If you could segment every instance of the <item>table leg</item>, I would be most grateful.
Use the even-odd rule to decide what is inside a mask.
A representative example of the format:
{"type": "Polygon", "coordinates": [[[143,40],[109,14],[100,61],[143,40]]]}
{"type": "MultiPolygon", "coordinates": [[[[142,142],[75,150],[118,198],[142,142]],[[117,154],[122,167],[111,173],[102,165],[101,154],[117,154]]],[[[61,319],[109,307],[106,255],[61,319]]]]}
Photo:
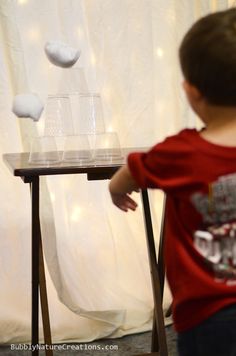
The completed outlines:
{"type": "MultiPolygon", "coordinates": [[[[152,286],[154,301],[154,309],[155,321],[153,324],[152,349],[152,352],[159,352],[160,356],[167,356],[168,354],[165,329],[163,312],[162,303],[163,296],[164,278],[164,271],[163,266],[158,265],[164,261],[162,260],[157,262],[154,238],[152,226],[151,214],[147,190],[142,190],[142,197],[144,216],[146,233],[149,261],[151,276],[152,286]],[[159,275],[161,271],[162,275],[159,275]]],[[[160,247],[162,250],[163,234],[163,230],[162,233],[159,249],[159,258],[162,254],[160,247]]]]}
{"type": "Polygon", "coordinates": [[[166,196],[164,196],[163,203],[163,211],[162,215],[161,228],[159,241],[158,258],[158,268],[160,279],[160,283],[161,295],[163,301],[164,288],[165,274],[164,249],[164,237],[165,233],[166,213],[166,196]]]}
{"type": "Polygon", "coordinates": [[[47,294],[46,284],[45,271],[44,264],[43,251],[42,240],[40,237],[39,260],[39,280],[40,292],[40,296],[42,315],[44,338],[45,343],[49,349],[46,348],[45,351],[46,356],[51,356],[53,355],[53,351],[50,347],[52,344],[51,332],[50,325],[49,312],[47,294]]]}
{"type": "MultiPolygon", "coordinates": [[[[159,343],[157,327],[156,320],[156,315],[154,311],[153,317],[152,332],[151,349],[153,351],[158,351],[159,349],[159,343]]],[[[154,306],[155,308],[155,305],[154,306]]]]}
{"type": "MultiPolygon", "coordinates": [[[[39,331],[38,327],[39,321],[38,317],[39,311],[39,287],[40,289],[40,297],[42,313],[42,317],[44,336],[45,344],[50,347],[52,344],[50,324],[47,294],[45,273],[43,251],[40,223],[39,202],[39,177],[33,177],[31,181],[32,207],[32,345],[36,346],[36,349],[39,343],[39,331]]],[[[45,354],[48,356],[53,356],[53,350],[45,348],[45,354]]],[[[38,350],[37,349],[31,351],[33,355],[38,355],[38,350]]]]}
{"type": "Polygon", "coordinates": [[[39,177],[32,177],[31,186],[31,192],[32,214],[32,274],[32,295],[31,334],[32,351],[32,355],[39,355],[38,344],[39,346],[39,284],[39,257],[40,235],[40,231],[39,208],[39,177]]]}

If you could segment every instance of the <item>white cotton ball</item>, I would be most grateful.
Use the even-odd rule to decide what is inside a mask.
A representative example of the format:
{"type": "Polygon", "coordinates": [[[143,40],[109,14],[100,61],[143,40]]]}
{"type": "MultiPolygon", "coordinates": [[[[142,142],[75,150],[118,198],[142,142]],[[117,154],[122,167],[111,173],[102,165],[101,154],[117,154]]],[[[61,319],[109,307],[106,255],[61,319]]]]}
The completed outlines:
{"type": "Polygon", "coordinates": [[[61,67],[66,68],[73,66],[76,62],[80,56],[80,51],[62,42],[58,41],[48,41],[45,45],[44,49],[47,56],[50,62],[57,66],[61,67]]]}
{"type": "Polygon", "coordinates": [[[38,121],[44,108],[44,107],[41,101],[37,95],[29,93],[30,94],[20,94],[15,96],[13,100],[12,110],[15,115],[20,118],[32,118],[34,122],[35,121],[38,121]]]}

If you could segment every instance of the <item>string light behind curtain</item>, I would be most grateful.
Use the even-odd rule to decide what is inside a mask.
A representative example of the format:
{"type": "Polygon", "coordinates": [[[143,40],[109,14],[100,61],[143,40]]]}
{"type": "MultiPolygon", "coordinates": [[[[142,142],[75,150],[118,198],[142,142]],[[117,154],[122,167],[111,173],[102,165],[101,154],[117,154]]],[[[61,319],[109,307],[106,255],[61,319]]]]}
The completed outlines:
{"type": "MultiPolygon", "coordinates": [[[[36,124],[29,121],[16,119],[11,112],[11,102],[15,94],[29,91],[37,93],[44,101],[48,94],[57,92],[63,69],[53,67],[44,56],[43,46],[47,40],[54,39],[62,40],[82,50],[82,55],[76,66],[84,68],[90,91],[100,92],[102,98],[106,130],[118,131],[122,146],[149,146],[185,126],[196,126],[196,119],[187,106],[181,91],[181,76],[178,66],[177,49],[183,34],[195,19],[211,11],[228,8],[233,2],[202,0],[49,0],[0,0],[0,113],[0,147],[2,153],[29,150],[29,136],[43,132],[44,118],[36,124]]],[[[76,175],[45,178],[41,179],[41,217],[43,240],[47,265],[50,315],[54,342],[67,341],[86,341],[103,337],[115,337],[151,329],[152,323],[152,297],[142,217],[142,209],[138,194],[139,208],[135,214],[124,214],[111,205],[106,182],[87,182],[86,177],[76,175]]],[[[0,297],[0,343],[30,341],[30,196],[27,185],[10,175],[1,161],[0,175],[1,179],[0,193],[1,203],[0,226],[0,278],[1,282],[0,297]]],[[[158,236],[161,207],[161,194],[152,191],[151,199],[155,232],[158,236]]],[[[164,305],[169,305],[170,297],[167,290],[164,305]]]]}

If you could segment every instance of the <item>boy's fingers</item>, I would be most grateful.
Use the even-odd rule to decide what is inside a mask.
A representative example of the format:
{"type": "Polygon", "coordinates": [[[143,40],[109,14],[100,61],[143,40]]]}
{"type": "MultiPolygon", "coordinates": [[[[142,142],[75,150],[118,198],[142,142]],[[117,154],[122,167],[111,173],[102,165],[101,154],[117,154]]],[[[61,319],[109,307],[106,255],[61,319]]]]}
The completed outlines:
{"type": "Polygon", "coordinates": [[[118,208],[125,212],[129,211],[128,210],[128,208],[124,205],[116,205],[118,208]]]}
{"type": "Polygon", "coordinates": [[[138,205],[133,199],[128,196],[126,198],[128,203],[129,202],[132,206],[137,207],[138,205]]]}
{"type": "Polygon", "coordinates": [[[138,205],[137,204],[135,201],[128,197],[126,198],[126,202],[125,204],[128,209],[135,211],[138,205]]]}
{"type": "Polygon", "coordinates": [[[128,194],[126,194],[121,196],[117,195],[112,195],[112,200],[115,205],[120,209],[125,212],[127,212],[130,208],[130,210],[135,211],[138,205],[137,204],[132,198],[130,198],[128,194]]]}

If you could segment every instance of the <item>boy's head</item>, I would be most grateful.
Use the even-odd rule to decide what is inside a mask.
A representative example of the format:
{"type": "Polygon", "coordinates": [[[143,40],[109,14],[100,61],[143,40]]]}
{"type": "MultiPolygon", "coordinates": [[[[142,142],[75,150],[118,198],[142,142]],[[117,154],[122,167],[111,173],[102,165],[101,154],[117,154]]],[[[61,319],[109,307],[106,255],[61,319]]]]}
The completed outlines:
{"type": "Polygon", "coordinates": [[[228,10],[211,14],[202,18],[193,25],[184,37],[179,50],[180,62],[185,79],[189,83],[199,91],[209,104],[224,106],[236,106],[236,9],[234,8],[228,10]]]}

